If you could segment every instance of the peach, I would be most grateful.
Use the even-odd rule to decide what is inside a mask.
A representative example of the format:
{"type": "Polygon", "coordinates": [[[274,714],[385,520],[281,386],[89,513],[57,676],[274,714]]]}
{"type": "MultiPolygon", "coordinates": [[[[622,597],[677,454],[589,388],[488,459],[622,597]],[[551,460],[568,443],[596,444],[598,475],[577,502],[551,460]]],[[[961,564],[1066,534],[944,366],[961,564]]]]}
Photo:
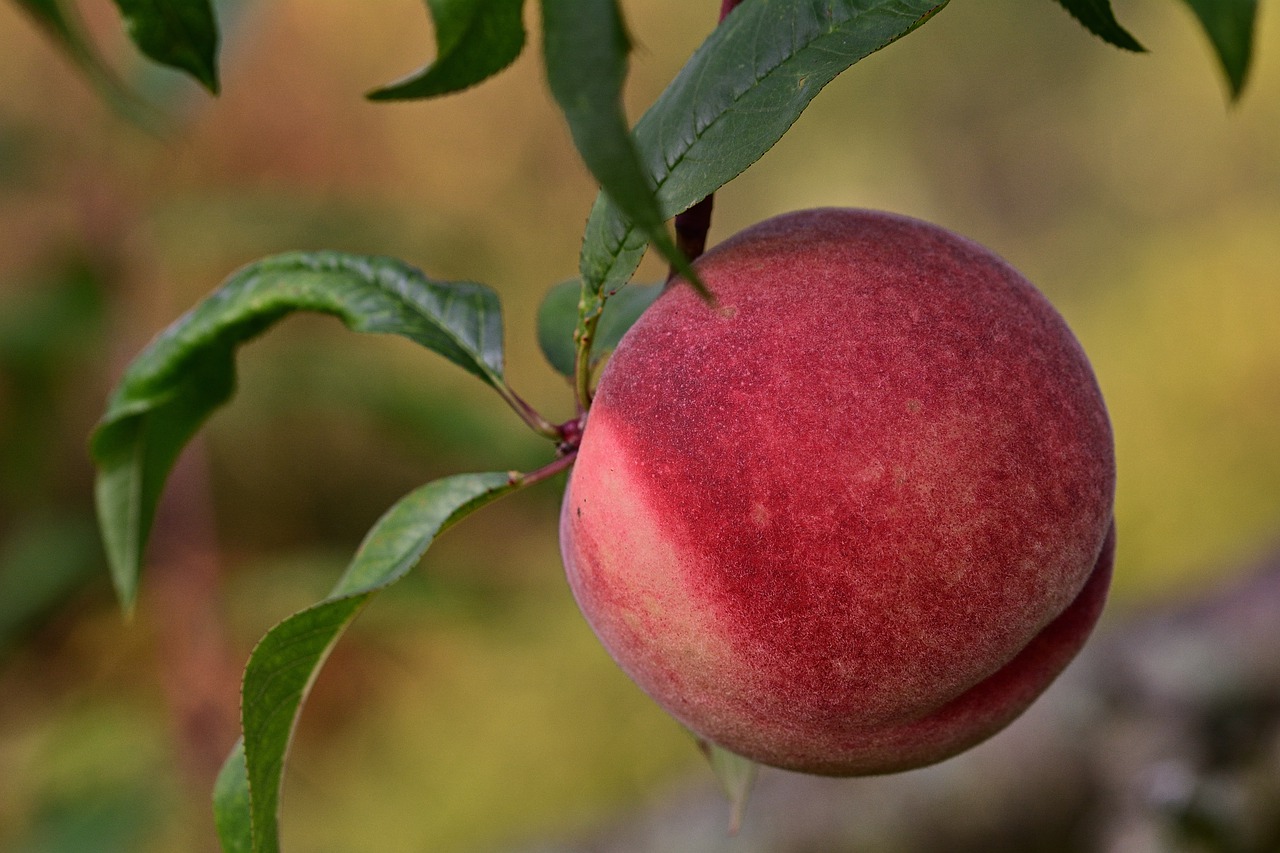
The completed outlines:
{"type": "Polygon", "coordinates": [[[939,761],[992,736],[1026,708],[1078,652],[1101,612],[1112,567],[1115,464],[1109,420],[1089,362],[1060,315],[1033,286],[989,250],[934,225],[881,212],[827,208],[784,215],[754,226],[711,250],[696,266],[718,301],[711,307],[682,285],[664,293],[625,336],[603,372],[565,495],[559,533],[570,586],[589,623],[624,671],[672,715],[699,736],[760,763],[817,774],[854,775],[899,771],[939,761]]]}

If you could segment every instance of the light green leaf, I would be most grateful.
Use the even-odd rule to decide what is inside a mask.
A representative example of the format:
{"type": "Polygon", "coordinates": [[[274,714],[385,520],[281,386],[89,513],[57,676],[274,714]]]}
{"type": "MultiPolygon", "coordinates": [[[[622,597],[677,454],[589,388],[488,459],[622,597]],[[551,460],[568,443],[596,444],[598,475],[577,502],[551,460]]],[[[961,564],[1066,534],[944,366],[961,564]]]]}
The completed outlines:
{"type": "Polygon", "coordinates": [[[239,739],[226,759],[215,782],[213,794],[213,805],[216,831],[224,853],[252,853],[253,847],[251,823],[250,798],[245,760],[244,741],[239,739]]]}
{"type": "Polygon", "coordinates": [[[159,63],[188,73],[215,95],[219,90],[217,59],[219,35],[217,23],[209,0],[115,0],[132,41],[144,55],[159,63]]]}
{"type": "Polygon", "coordinates": [[[168,328],[129,366],[93,436],[90,449],[99,469],[96,491],[99,520],[116,589],[126,608],[134,601],[143,552],[163,485],[177,455],[207,417],[232,396],[235,380],[235,350],[292,311],[312,311],[336,315],[353,331],[396,334],[410,339],[460,365],[506,395],[510,393],[503,380],[502,323],[497,295],[479,284],[432,281],[407,264],[388,258],[322,252],[284,254],[252,264],[232,275],[219,289],[168,328]]]}
{"type": "Polygon", "coordinates": [[[697,741],[730,804],[729,834],[736,834],[740,828],[745,815],[747,805],[759,771],[759,766],[756,762],[732,752],[708,740],[698,737],[697,741]]]}
{"type": "Polygon", "coordinates": [[[371,100],[400,100],[431,97],[459,91],[479,83],[503,70],[518,57],[525,43],[526,35],[522,18],[523,0],[426,0],[435,28],[437,55],[433,62],[403,79],[371,92],[368,96],[371,100]]]}
{"type": "Polygon", "coordinates": [[[279,808],[285,758],[303,703],[326,657],[336,641],[373,594],[406,575],[440,533],[466,515],[520,487],[519,477],[504,473],[459,475],[432,482],[401,499],[374,525],[343,576],[325,600],[288,618],[271,629],[252,653],[244,676],[242,695],[243,742],[233,751],[220,775],[215,800],[215,816],[224,850],[275,853],[279,850],[279,808]],[[250,820],[245,821],[244,794],[248,791],[250,820]],[[249,830],[251,844],[245,845],[245,830],[249,830]]]}
{"type": "MultiPolygon", "coordinates": [[[[540,348],[553,368],[567,377],[573,376],[576,353],[574,331],[578,323],[581,286],[578,279],[556,284],[545,296],[537,314],[537,335],[540,348]]],[[[622,336],[663,291],[662,285],[639,285],[632,282],[612,296],[605,304],[593,342],[591,365],[596,364],[615,349],[622,336]]]]}
{"type": "Polygon", "coordinates": [[[1258,7],[1258,0],[1184,0],[1196,15],[1209,38],[1225,72],[1233,99],[1238,98],[1243,90],[1251,60],[1258,7]]]}
{"type": "Polygon", "coordinates": [[[673,267],[704,296],[710,297],[688,260],[668,232],[651,183],[630,134],[622,104],[622,90],[627,72],[627,58],[631,45],[617,0],[543,0],[544,55],[549,86],[566,119],[577,149],[606,196],[654,244],[673,267]]]}
{"type": "Polygon", "coordinates": [[[1114,46],[1127,50],[1138,52],[1145,50],[1139,42],[1126,30],[1117,21],[1112,10],[1110,0],[1058,0],[1059,4],[1064,8],[1082,25],[1091,32],[1114,46]]]}
{"type": "MultiPolygon", "coordinates": [[[[739,7],[716,28],[633,130],[636,145],[657,193],[661,218],[669,218],[693,205],[744,171],[779,140],[821,88],[852,64],[916,29],[944,6],[947,0],[827,0],[800,4],[786,0],[750,0],[739,7]]],[[[649,237],[606,192],[598,196],[585,230],[580,269],[591,293],[615,290],[627,281],[643,256],[649,237]]]]}

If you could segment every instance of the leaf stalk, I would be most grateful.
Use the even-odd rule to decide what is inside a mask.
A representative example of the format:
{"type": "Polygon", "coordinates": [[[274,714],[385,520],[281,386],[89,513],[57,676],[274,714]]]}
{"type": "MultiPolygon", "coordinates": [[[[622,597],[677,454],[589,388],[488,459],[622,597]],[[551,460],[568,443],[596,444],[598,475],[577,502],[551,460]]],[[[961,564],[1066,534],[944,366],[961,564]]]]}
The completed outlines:
{"type": "Polygon", "coordinates": [[[516,414],[536,433],[546,438],[559,442],[562,437],[561,429],[544,417],[507,385],[503,384],[497,389],[501,397],[516,414]]]}
{"type": "Polygon", "coordinates": [[[551,478],[571,467],[576,460],[577,448],[575,447],[563,455],[542,467],[526,473],[512,471],[509,475],[510,484],[517,489],[522,489],[551,478]]]}
{"type": "Polygon", "coordinates": [[[579,308],[579,324],[574,336],[576,347],[574,371],[574,383],[579,415],[584,415],[590,408],[592,400],[592,368],[591,355],[598,326],[603,312],[605,297],[604,293],[592,293],[584,277],[579,308]]]}

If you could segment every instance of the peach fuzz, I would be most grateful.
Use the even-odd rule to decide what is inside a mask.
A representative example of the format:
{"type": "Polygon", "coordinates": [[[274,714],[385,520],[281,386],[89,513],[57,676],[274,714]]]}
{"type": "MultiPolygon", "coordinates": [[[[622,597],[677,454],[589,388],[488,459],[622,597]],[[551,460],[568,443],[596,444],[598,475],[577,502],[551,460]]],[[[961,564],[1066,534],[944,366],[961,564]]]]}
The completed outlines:
{"type": "Polygon", "coordinates": [[[1101,612],[1113,562],[1115,453],[1105,406],[1085,354],[1058,313],[1034,287],[992,252],[937,226],[881,212],[825,208],[779,216],[739,233],[698,260],[697,269],[718,300],[710,307],[683,285],[666,291],[625,336],[602,374],[563,502],[560,536],[569,583],[586,618],[621,668],[673,716],[698,735],[760,763],[811,773],[849,775],[899,771],[942,760],[994,734],[1025,709],[1078,652],[1101,612]]]}

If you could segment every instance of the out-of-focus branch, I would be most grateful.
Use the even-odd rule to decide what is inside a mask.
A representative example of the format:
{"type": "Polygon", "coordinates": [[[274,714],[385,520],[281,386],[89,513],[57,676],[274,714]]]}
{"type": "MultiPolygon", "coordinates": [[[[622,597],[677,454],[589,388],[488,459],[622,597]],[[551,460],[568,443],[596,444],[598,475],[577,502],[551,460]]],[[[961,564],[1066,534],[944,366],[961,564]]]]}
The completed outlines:
{"type": "MultiPolygon", "coordinates": [[[[173,470],[157,514],[150,552],[144,611],[155,630],[161,680],[171,712],[178,754],[193,800],[204,802],[226,754],[235,742],[239,729],[239,674],[226,638],[219,608],[221,599],[220,568],[202,440],[196,439],[181,456],[173,470]]],[[[213,829],[211,821],[207,835],[212,850],[213,829]]]]}
{"type": "MultiPolygon", "coordinates": [[[[222,599],[221,570],[204,441],[197,437],[177,460],[158,507],[148,551],[144,596],[139,613],[154,633],[159,679],[168,703],[175,747],[193,813],[206,816],[208,847],[190,849],[194,853],[217,849],[207,794],[239,732],[239,664],[226,637],[219,606],[222,599]]],[[[150,247],[136,239],[143,208],[134,191],[138,185],[95,174],[81,192],[80,230],[94,257],[105,258],[110,272],[112,309],[123,327],[118,333],[124,350],[123,340],[138,340],[145,330],[156,328],[176,314],[167,282],[150,247]]],[[[161,171],[148,174],[148,180],[163,186],[175,161],[162,161],[161,171]]],[[[125,364],[122,351],[109,374],[119,376],[125,364]]]]}

